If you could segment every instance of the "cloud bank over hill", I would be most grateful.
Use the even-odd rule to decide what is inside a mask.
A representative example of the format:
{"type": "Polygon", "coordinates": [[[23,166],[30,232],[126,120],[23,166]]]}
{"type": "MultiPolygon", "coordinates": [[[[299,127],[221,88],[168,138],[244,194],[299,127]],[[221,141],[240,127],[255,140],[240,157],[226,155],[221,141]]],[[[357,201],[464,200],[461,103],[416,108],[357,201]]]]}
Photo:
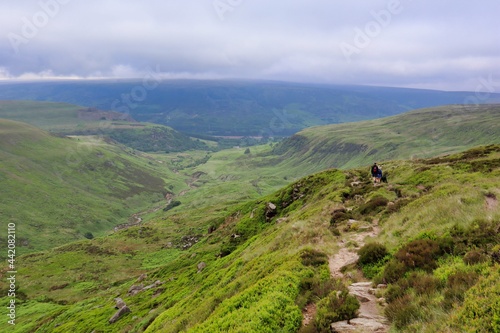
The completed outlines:
{"type": "Polygon", "coordinates": [[[500,78],[497,69],[500,58],[499,28],[496,15],[500,10],[499,1],[489,0],[477,4],[464,1],[457,1],[367,0],[352,2],[281,0],[274,1],[212,0],[202,2],[109,0],[104,1],[41,0],[37,2],[5,2],[1,3],[0,79],[55,79],[140,78],[152,68],[158,69],[163,78],[243,78],[328,83],[379,85],[452,90],[476,90],[483,80],[490,81],[490,90],[500,91],[500,78]]]}

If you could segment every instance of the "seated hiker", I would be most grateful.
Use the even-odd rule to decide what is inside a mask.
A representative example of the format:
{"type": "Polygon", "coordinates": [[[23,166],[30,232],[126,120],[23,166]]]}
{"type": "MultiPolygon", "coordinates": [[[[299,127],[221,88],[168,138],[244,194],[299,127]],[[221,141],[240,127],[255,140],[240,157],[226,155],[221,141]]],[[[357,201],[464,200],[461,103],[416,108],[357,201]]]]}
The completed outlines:
{"type": "Polygon", "coordinates": [[[374,183],[380,183],[381,177],[382,179],[382,172],[380,168],[378,167],[377,163],[374,163],[371,168],[371,173],[374,183]]]}
{"type": "Polygon", "coordinates": [[[379,164],[378,168],[377,177],[379,184],[384,178],[381,166],[379,164]]]}

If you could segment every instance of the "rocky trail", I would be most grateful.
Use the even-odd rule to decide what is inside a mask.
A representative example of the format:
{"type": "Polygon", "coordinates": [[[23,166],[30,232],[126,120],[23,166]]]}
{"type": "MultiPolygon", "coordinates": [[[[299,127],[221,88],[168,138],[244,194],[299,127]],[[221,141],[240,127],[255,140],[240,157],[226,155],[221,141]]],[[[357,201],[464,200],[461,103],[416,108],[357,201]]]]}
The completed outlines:
{"type": "MultiPolygon", "coordinates": [[[[349,321],[344,321],[333,323],[331,327],[333,332],[341,333],[348,332],[371,332],[384,333],[388,331],[388,323],[381,310],[380,301],[375,295],[377,290],[372,287],[372,282],[357,282],[349,286],[350,294],[356,297],[360,303],[360,307],[357,318],[352,319],[349,321]]],[[[342,271],[343,267],[353,264],[358,260],[357,250],[364,245],[364,239],[367,237],[375,237],[380,231],[376,220],[371,228],[350,235],[347,240],[342,240],[339,244],[340,248],[337,254],[329,258],[329,265],[331,276],[337,278],[345,277],[342,271]],[[346,246],[350,243],[357,244],[357,248],[351,250],[346,246]]]]}

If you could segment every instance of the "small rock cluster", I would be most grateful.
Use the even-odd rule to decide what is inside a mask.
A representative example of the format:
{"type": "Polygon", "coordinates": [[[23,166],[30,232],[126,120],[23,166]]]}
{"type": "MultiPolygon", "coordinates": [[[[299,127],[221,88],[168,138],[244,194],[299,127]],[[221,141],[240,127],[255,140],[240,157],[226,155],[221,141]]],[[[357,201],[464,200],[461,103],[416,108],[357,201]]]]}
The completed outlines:
{"type": "MultiPolygon", "coordinates": [[[[124,315],[131,312],[131,310],[125,303],[121,297],[115,298],[115,307],[117,310],[115,314],[109,319],[109,323],[112,324],[114,323],[124,315]]],[[[127,295],[129,296],[133,296],[141,292],[149,289],[156,288],[163,284],[159,279],[152,284],[145,286],[143,284],[133,285],[129,288],[127,295]]],[[[147,274],[142,274],[137,280],[137,282],[142,282],[147,278],[147,274]]]]}
{"type": "Polygon", "coordinates": [[[187,250],[198,242],[199,242],[200,236],[194,235],[190,235],[186,236],[183,236],[178,246],[177,247],[183,250],[187,250]]]}
{"type": "Polygon", "coordinates": [[[158,287],[164,283],[159,280],[158,280],[153,283],[153,284],[146,286],[142,285],[144,284],[134,285],[129,288],[128,294],[129,296],[133,296],[139,293],[140,292],[150,289],[158,287]]]}

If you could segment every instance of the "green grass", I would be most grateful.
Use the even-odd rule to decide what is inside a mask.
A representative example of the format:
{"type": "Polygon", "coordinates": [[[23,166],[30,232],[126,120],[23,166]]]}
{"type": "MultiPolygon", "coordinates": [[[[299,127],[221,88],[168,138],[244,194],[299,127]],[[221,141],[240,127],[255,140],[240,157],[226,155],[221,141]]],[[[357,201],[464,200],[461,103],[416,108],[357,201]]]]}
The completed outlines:
{"type": "MultiPolygon", "coordinates": [[[[339,225],[340,235],[336,236],[329,230],[332,211],[340,206],[348,208],[360,226],[370,226],[372,219],[380,219],[381,235],[373,240],[386,245],[391,255],[413,240],[446,237],[457,226],[467,229],[486,216],[491,222],[500,221],[500,209],[486,206],[486,195],[499,197],[500,179],[500,146],[493,146],[441,159],[387,162],[386,166],[395,180],[387,185],[373,187],[364,169],[341,171],[332,169],[303,178],[267,196],[237,204],[227,205],[222,201],[207,209],[203,207],[161,213],[142,226],[120,231],[106,237],[73,243],[42,253],[19,257],[19,292],[26,295],[25,305],[39,318],[37,332],[63,332],[69,329],[78,332],[93,330],[97,332],[217,332],[222,331],[261,332],[266,331],[297,332],[301,322],[301,309],[298,305],[311,297],[303,282],[326,275],[303,261],[304,250],[331,255],[335,253],[339,239],[357,231],[345,228],[346,220],[339,225]],[[363,210],[362,205],[382,195],[395,202],[406,200],[406,204],[397,210],[388,205],[380,210],[363,210]],[[115,311],[113,297],[122,297],[133,312],[110,326],[107,321],[115,311]],[[128,290],[142,273],[148,273],[144,286],[160,279],[161,285],[133,296],[126,295],[128,290]],[[478,161],[496,166],[485,171],[466,172],[478,161]],[[273,217],[266,219],[266,206],[269,201],[278,206],[273,217]],[[198,240],[183,250],[186,236],[195,236],[198,240]],[[350,185],[355,178],[363,182],[358,188],[350,185]],[[433,179],[425,189],[419,186],[428,179],[433,179]],[[198,272],[199,262],[204,262],[207,267],[198,272]],[[212,233],[208,232],[209,226],[216,226],[212,233]]],[[[479,272],[487,278],[497,267],[490,262],[471,267],[461,263],[463,254],[455,254],[451,257],[442,256],[436,261],[437,269],[430,273],[418,273],[420,278],[411,280],[419,291],[408,295],[419,305],[418,312],[406,307],[393,315],[400,331],[439,331],[441,323],[448,322],[455,327],[476,327],[481,324],[471,316],[482,293],[495,287],[487,279],[466,294],[464,304],[449,308],[442,307],[443,294],[453,287],[441,287],[455,272],[479,272]],[[425,282],[441,281],[437,289],[425,282]],[[452,319],[458,316],[462,325],[452,319]]],[[[18,332],[34,330],[32,323],[20,318],[18,332]]],[[[327,301],[316,300],[320,306],[327,301]]],[[[384,271],[377,267],[376,275],[384,271]]],[[[321,318],[330,318],[322,312],[321,318]]]]}
{"type": "MultiPolygon", "coordinates": [[[[1,180],[6,189],[0,202],[4,220],[18,224],[18,238],[27,237],[29,246],[19,246],[20,253],[31,251],[29,243],[47,250],[18,257],[19,297],[21,309],[16,331],[59,332],[125,332],[263,331],[267,326],[274,331],[295,332],[300,328],[300,300],[309,299],[303,287],[304,279],[326,275],[327,270],[316,272],[302,261],[303,250],[308,248],[330,256],[337,250],[339,241],[360,227],[370,227],[372,221],[379,220],[381,234],[375,241],[385,244],[392,255],[413,240],[445,237],[456,228],[469,228],[479,220],[500,221],[500,208],[486,205],[486,196],[500,198],[500,146],[482,147],[459,154],[439,158],[390,161],[384,163],[384,170],[389,176],[390,184],[373,187],[366,168],[340,171],[332,169],[300,178],[323,168],[330,157],[326,155],[315,163],[308,159],[273,155],[271,145],[252,147],[250,155],[237,148],[208,154],[204,151],[163,154],[144,154],[122,146],[111,145],[91,137],[58,138],[23,124],[3,120],[0,124],[1,180]],[[107,235],[110,228],[141,209],[146,223],[107,235]],[[343,206],[357,221],[351,229],[344,220],[337,227],[338,234],[332,232],[331,220],[333,211],[343,206]],[[133,311],[111,326],[107,321],[115,311],[113,299],[120,296],[133,311]],[[159,279],[163,284],[133,296],[126,295],[128,290],[144,272],[148,275],[143,284],[148,286],[159,279]],[[172,192],[182,204],[164,213],[163,194],[172,192]],[[92,240],[82,240],[85,231],[92,231],[97,237],[92,240]],[[278,207],[271,215],[266,210],[270,201],[278,207]],[[54,243],[75,240],[79,241],[53,248],[54,243]],[[206,268],[198,272],[200,262],[206,263],[206,268]],[[36,323],[27,320],[24,314],[37,319],[36,323]]],[[[446,309],[440,303],[446,289],[438,289],[431,296],[409,295],[416,301],[429,306],[419,308],[418,319],[401,326],[402,331],[431,330],[458,316],[472,326],[477,324],[470,316],[478,299],[469,292],[462,312],[446,309]]],[[[439,259],[433,276],[442,281],[463,268],[451,259],[444,257],[439,259]]],[[[489,263],[475,269],[487,276],[496,267],[489,263]]],[[[3,279],[0,283],[0,295],[6,295],[7,287],[3,279]]],[[[477,288],[490,291],[489,280],[477,288]]],[[[378,267],[373,273],[376,277],[384,269],[378,267]]],[[[363,163],[352,157],[349,163],[363,163]]],[[[463,254],[453,254],[462,260],[463,254]]]]}
{"type": "Polygon", "coordinates": [[[461,151],[479,145],[500,143],[500,105],[491,105],[479,106],[472,111],[458,105],[456,106],[446,106],[417,110],[391,117],[367,121],[308,128],[287,139],[274,150],[276,154],[286,156],[287,160],[292,160],[297,164],[313,164],[321,168],[333,167],[342,168],[350,168],[382,161],[398,159],[402,160],[428,157],[461,151]]]}
{"type": "Polygon", "coordinates": [[[0,118],[8,119],[28,123],[43,129],[60,131],[78,128],[83,128],[87,126],[91,123],[96,123],[77,119],[78,111],[84,107],[70,104],[50,102],[22,101],[0,101],[0,118]]]}
{"type": "MultiPolygon", "coordinates": [[[[173,172],[164,168],[154,160],[126,148],[110,145],[101,140],[92,137],[64,138],[55,137],[36,128],[20,123],[4,120],[0,120],[0,178],[2,185],[0,205],[1,217],[5,223],[15,223],[17,231],[17,250],[19,254],[47,249],[73,240],[82,239],[85,233],[89,232],[96,236],[106,234],[116,225],[127,222],[132,214],[151,208],[154,204],[162,204],[169,185],[182,186],[173,172]]],[[[5,244],[5,239],[0,242],[5,244]]]]}
{"type": "Polygon", "coordinates": [[[214,150],[214,142],[205,142],[197,139],[193,139],[166,126],[155,124],[134,122],[130,119],[118,120],[106,120],[103,115],[108,114],[118,118],[125,115],[109,111],[95,111],[100,112],[98,116],[82,116],[80,111],[88,109],[81,106],[63,103],[32,101],[0,101],[0,118],[24,122],[59,135],[93,135],[111,139],[135,149],[148,152],[174,152],[198,149],[214,150]]]}

